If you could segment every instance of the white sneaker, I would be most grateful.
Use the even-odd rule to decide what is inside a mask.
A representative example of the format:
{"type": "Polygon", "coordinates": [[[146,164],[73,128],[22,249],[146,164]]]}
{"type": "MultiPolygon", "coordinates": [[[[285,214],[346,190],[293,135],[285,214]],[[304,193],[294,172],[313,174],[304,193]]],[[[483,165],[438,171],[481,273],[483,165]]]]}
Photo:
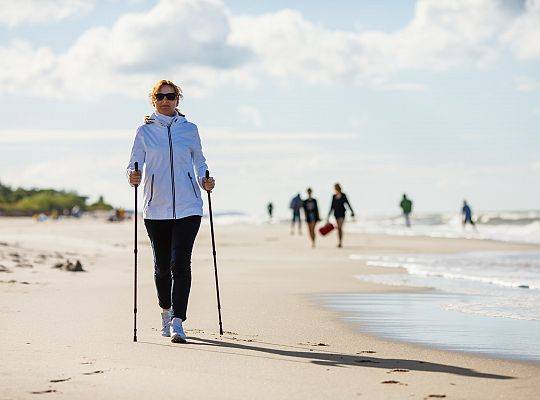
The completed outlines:
{"type": "Polygon", "coordinates": [[[171,341],[174,343],[185,343],[187,342],[185,333],[182,326],[182,319],[176,317],[172,319],[170,326],[170,331],[171,341]]]}
{"type": "Polygon", "coordinates": [[[163,312],[161,313],[162,321],[162,326],[161,335],[165,337],[170,337],[170,330],[171,314],[170,309],[169,311],[163,312]]]}

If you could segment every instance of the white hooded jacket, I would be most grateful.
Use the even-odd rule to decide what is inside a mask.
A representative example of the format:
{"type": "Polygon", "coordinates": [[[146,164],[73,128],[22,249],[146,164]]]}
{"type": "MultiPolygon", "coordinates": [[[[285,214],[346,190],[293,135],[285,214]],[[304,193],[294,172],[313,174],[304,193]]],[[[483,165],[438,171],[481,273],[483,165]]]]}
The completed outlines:
{"type": "Polygon", "coordinates": [[[183,115],[178,114],[172,117],[155,113],[145,119],[145,123],[138,128],[135,137],[127,170],[128,180],[130,172],[135,171],[135,162],[138,162],[138,168],[143,171],[143,179],[141,183],[144,189],[143,200],[143,219],[178,219],[193,215],[202,215],[202,201],[200,188],[208,168],[203,153],[200,139],[196,125],[187,121],[183,115]]]}

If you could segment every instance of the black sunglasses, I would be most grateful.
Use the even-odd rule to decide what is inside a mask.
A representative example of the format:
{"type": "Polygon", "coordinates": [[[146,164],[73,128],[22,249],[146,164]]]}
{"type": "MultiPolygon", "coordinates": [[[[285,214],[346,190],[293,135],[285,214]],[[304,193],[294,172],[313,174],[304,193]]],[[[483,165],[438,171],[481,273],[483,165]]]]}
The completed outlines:
{"type": "Polygon", "coordinates": [[[175,100],[177,97],[176,93],[165,93],[167,94],[161,93],[157,93],[155,96],[156,100],[161,101],[165,99],[163,98],[167,98],[167,100],[175,100]]]}

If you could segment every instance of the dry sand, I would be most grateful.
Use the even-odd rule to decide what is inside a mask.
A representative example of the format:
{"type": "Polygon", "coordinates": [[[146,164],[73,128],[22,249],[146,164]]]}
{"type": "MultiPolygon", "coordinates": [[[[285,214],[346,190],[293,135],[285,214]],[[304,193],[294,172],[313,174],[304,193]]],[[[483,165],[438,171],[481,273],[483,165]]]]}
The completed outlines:
{"type": "Polygon", "coordinates": [[[160,311],[156,303],[150,247],[142,223],[139,233],[139,284],[138,343],[133,343],[133,275],[132,222],[114,224],[90,219],[37,223],[29,219],[1,218],[0,228],[0,398],[128,399],[300,399],[357,398],[380,399],[536,399],[540,390],[540,364],[500,360],[388,341],[358,332],[357,327],[343,323],[340,316],[318,306],[311,295],[321,293],[358,292],[380,292],[398,289],[352,279],[358,273],[376,273],[377,269],[348,260],[348,254],[376,254],[396,252],[448,252],[470,250],[537,249],[538,247],[484,241],[350,234],[345,237],[345,249],[335,249],[335,237],[320,239],[318,248],[311,250],[306,237],[290,236],[285,225],[217,225],[218,260],[225,336],[218,336],[216,300],[208,224],[203,224],[193,255],[193,283],[186,327],[190,344],[174,344],[159,335],[160,311]],[[79,260],[86,272],[71,272],[53,268],[53,264],[79,260]]]}

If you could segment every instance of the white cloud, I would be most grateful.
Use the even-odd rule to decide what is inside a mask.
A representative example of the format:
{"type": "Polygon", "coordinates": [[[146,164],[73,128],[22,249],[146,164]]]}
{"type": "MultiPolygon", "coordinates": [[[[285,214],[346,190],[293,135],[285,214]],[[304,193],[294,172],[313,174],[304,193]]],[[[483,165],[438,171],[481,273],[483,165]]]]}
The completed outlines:
{"type": "Polygon", "coordinates": [[[249,124],[257,128],[262,127],[263,123],[263,117],[261,112],[255,107],[248,105],[241,105],[238,109],[238,113],[240,118],[242,122],[249,124]]]}
{"type": "Polygon", "coordinates": [[[526,0],[525,12],[517,18],[512,23],[502,37],[502,42],[508,44],[519,59],[527,60],[540,59],[540,0],[526,0]]]}
{"type": "Polygon", "coordinates": [[[516,87],[519,91],[526,92],[531,92],[540,91],[540,81],[538,81],[533,78],[526,76],[519,76],[514,78],[516,86],[516,87]]]}
{"type": "Polygon", "coordinates": [[[332,30],[316,24],[304,18],[298,11],[287,10],[256,16],[242,16],[232,17],[232,42],[252,49],[258,56],[261,64],[256,66],[269,75],[285,80],[300,79],[312,84],[332,84],[336,81],[370,85],[386,90],[423,90],[420,83],[395,81],[399,72],[413,70],[443,71],[456,66],[466,65],[481,66],[491,63],[497,58],[498,50],[493,42],[508,19],[507,14],[498,2],[490,0],[420,0],[416,6],[413,19],[403,29],[390,33],[379,31],[354,31],[332,30]]]}
{"type": "Polygon", "coordinates": [[[20,0],[14,1],[6,0],[1,3],[0,24],[6,25],[11,28],[21,25],[27,25],[39,23],[51,23],[55,21],[62,20],[77,14],[82,14],[87,12],[93,8],[94,4],[94,0],[20,0]]]}
{"type": "MultiPolygon", "coordinates": [[[[180,83],[188,96],[203,95],[219,86],[230,85],[253,87],[264,79],[274,78],[277,84],[299,81],[312,85],[331,85],[340,84],[364,86],[393,91],[418,91],[426,89],[422,83],[402,79],[402,74],[412,71],[444,71],[457,67],[483,67],[496,61],[504,46],[511,46],[521,58],[534,58],[540,36],[537,23],[540,0],[529,0],[522,14],[511,13],[503,0],[418,0],[411,21],[402,28],[393,32],[330,29],[308,20],[299,11],[285,10],[259,15],[235,15],[219,0],[161,0],[147,12],[123,14],[111,27],[94,27],[83,33],[64,54],[56,54],[46,47],[36,47],[27,42],[15,41],[0,47],[0,91],[12,92],[29,81],[36,97],[63,97],[73,93],[90,98],[121,92],[140,98],[157,78],[168,77],[180,83]]],[[[251,111],[252,123],[257,119],[251,111]]]]}
{"type": "Polygon", "coordinates": [[[121,92],[141,97],[157,79],[168,77],[188,88],[189,95],[197,95],[220,84],[235,82],[247,85],[254,83],[245,77],[240,69],[234,68],[250,58],[250,51],[227,42],[230,29],[228,12],[219,0],[162,0],[147,12],[126,14],[120,17],[111,28],[95,27],[84,32],[64,54],[53,54],[49,48],[36,48],[27,42],[17,41],[0,48],[0,71],[0,90],[9,92],[30,81],[35,95],[46,97],[62,97],[74,93],[90,98],[121,92]],[[43,53],[47,56],[42,59],[39,53],[43,53]]]}

